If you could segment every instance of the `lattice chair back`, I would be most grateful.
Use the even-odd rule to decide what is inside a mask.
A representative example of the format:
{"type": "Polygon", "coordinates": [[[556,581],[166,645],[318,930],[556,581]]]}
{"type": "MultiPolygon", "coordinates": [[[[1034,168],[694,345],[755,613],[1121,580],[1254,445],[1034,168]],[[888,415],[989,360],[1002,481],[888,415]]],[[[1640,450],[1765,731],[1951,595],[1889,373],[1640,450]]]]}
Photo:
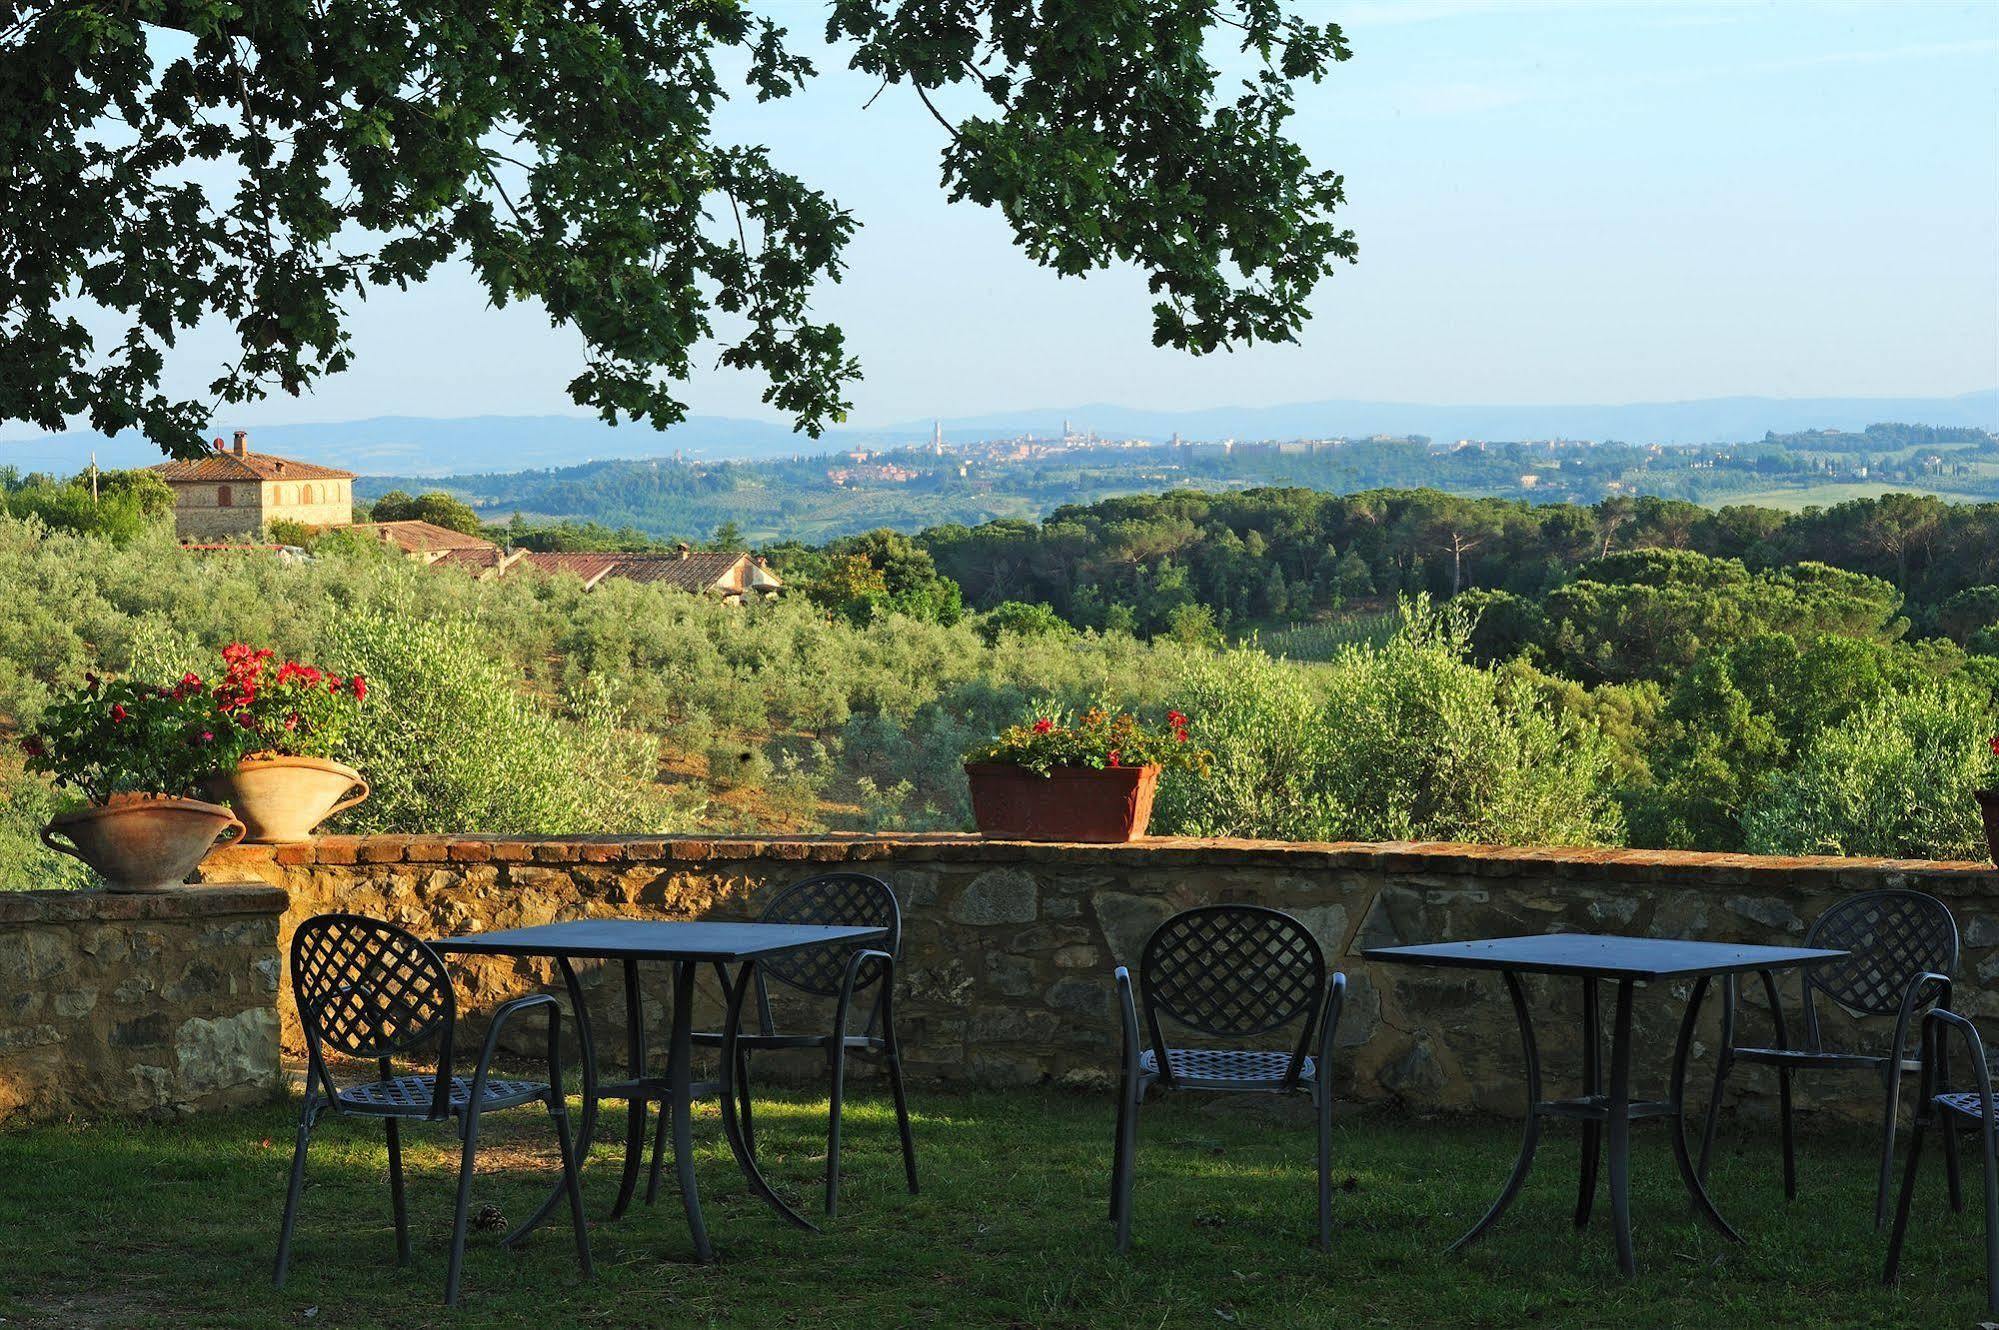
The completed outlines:
{"type": "Polygon", "coordinates": [[[294,993],[312,1061],[331,1098],[334,1091],[321,1054],[323,1047],[350,1057],[385,1059],[410,1051],[441,1030],[445,1036],[438,1069],[439,1080],[449,1077],[450,1037],[455,1021],[455,998],[448,970],[436,952],[410,932],[382,921],[356,915],[336,913],[313,917],[296,928],[291,947],[291,971],[294,993]]]}
{"type": "Polygon", "coordinates": [[[1248,905],[1212,905],[1187,910],[1164,921],[1145,943],[1140,964],[1140,987],[1153,1047],[1168,1078],[1173,1075],[1160,1024],[1161,1015],[1193,1031],[1228,1039],[1249,1040],[1304,1018],[1285,1080],[1295,1080],[1323,1005],[1327,976],[1322,950],[1310,931],[1296,918],[1272,908],[1248,905]]]}
{"type": "Polygon", "coordinates": [[[1805,946],[1848,950],[1848,957],[1811,967],[1805,971],[1807,991],[1817,990],[1848,1011],[1864,1015],[1894,1015],[1900,1010],[1906,987],[1914,976],[1926,972],[1953,975],[1959,958],[1959,933],[1949,907],[1933,896],[1913,890],[1885,890],[1860,894],[1840,901],[1820,916],[1807,935],[1805,946]]]}
{"type": "MultiPolygon", "coordinates": [[[[892,889],[880,879],[860,873],[843,872],[817,876],[787,887],[762,913],[760,922],[845,927],[886,928],[889,937],[855,944],[818,946],[764,960],[759,964],[759,978],[766,974],[792,987],[819,996],[837,998],[852,954],[859,949],[873,949],[900,956],[900,909],[892,889]]],[[[864,991],[878,982],[882,974],[880,964],[869,962],[856,978],[855,992],[864,991]]]]}

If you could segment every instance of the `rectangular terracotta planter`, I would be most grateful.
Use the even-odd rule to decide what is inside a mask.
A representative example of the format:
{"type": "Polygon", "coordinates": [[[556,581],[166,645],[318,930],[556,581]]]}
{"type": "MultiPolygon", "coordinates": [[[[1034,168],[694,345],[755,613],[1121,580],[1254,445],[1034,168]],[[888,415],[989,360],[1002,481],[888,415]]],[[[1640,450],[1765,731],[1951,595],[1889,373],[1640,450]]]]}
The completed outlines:
{"type": "Polygon", "coordinates": [[[989,838],[1060,842],[1115,843],[1136,840],[1146,834],[1160,768],[1156,766],[1105,768],[1056,768],[1046,778],[1016,766],[988,763],[966,763],[975,820],[981,834],[989,838]]]}

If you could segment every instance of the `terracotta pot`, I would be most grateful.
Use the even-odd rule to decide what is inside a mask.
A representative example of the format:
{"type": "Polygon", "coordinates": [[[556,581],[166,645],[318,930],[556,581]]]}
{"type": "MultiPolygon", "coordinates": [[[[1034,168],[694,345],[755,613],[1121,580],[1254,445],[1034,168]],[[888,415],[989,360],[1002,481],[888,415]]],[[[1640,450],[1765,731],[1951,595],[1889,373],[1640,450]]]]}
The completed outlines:
{"type": "Polygon", "coordinates": [[[330,816],[366,800],[371,787],[358,771],[332,760],[308,757],[247,758],[231,771],[218,773],[203,782],[204,790],[230,805],[247,827],[247,843],[286,843],[308,840],[316,826],[330,816]]]}
{"type": "Polygon", "coordinates": [[[1018,766],[974,762],[966,765],[976,823],[981,834],[990,838],[1066,842],[1112,843],[1136,840],[1146,833],[1160,769],[1156,766],[1107,768],[1056,768],[1045,778],[1018,766]]]}
{"type": "Polygon", "coordinates": [[[1974,796],[1980,804],[1989,853],[1995,863],[1999,865],[1999,788],[1974,791],[1974,796]]]}
{"type": "Polygon", "coordinates": [[[41,836],[48,848],[84,861],[102,877],[110,890],[124,892],[158,891],[180,886],[224,832],[232,830],[240,837],[245,827],[226,807],[191,799],[129,794],[113,796],[106,804],[59,816],[42,828],[41,836]]]}

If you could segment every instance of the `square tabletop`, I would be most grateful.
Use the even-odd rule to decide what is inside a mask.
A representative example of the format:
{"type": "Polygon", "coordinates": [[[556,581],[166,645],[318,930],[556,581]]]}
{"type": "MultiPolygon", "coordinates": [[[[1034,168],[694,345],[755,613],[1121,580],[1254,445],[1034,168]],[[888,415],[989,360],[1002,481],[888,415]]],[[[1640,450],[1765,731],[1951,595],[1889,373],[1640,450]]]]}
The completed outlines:
{"type": "Polygon", "coordinates": [[[517,955],[609,959],[637,959],[728,962],[762,958],[827,944],[858,943],[886,938],[887,928],[714,921],[666,921],[623,919],[585,919],[465,935],[436,941],[430,944],[441,952],[474,955],[517,955]]]}
{"type": "Polygon", "coordinates": [[[1366,948],[1360,953],[1368,960],[1448,967],[1534,972],[1631,980],[1689,978],[1788,967],[1836,959],[1849,954],[1843,950],[1753,945],[1630,936],[1560,933],[1429,944],[1366,948]]]}

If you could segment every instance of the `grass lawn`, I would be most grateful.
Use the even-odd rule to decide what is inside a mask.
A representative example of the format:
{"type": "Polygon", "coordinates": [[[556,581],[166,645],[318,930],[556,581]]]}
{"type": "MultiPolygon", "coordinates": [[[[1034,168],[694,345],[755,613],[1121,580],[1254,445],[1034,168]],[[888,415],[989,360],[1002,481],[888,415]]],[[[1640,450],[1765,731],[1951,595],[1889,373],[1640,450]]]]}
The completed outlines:
{"type": "MultiPolygon", "coordinates": [[[[1659,1123],[1634,1129],[1634,1209],[1639,1277],[1617,1276],[1603,1200],[1588,1232],[1571,1227],[1577,1132],[1551,1123],[1527,1191],[1487,1241],[1456,1258],[1441,1249],[1482,1212],[1508,1171],[1517,1137],[1513,1125],[1356,1113],[1337,1125],[1336,1253],[1314,1251],[1311,1134],[1306,1118],[1266,1103],[1155,1099],[1142,1116],[1134,1251],[1117,1256],[1104,1215],[1112,1108],[1108,1097],[1058,1093],[920,1094],[915,1107],[924,1192],[904,1194],[887,1103],[861,1091],[850,1101],[843,1215],[818,1236],[788,1228],[743,1189],[711,1108],[697,1122],[700,1180],[719,1263],[695,1266],[669,1168],[658,1206],[593,1229],[598,1279],[580,1280],[565,1227],[546,1228],[517,1255],[474,1233],[460,1310],[441,1307],[454,1155],[447,1129],[406,1128],[415,1262],[396,1268],[381,1134],[362,1121],[332,1120],[316,1139],[290,1282],[281,1293],[268,1282],[294,1118],[284,1106],[157,1125],[53,1126],[0,1135],[0,1323],[14,1327],[637,1327],[641,1326],[1304,1327],[1567,1325],[1973,1325],[1982,1310],[1981,1216],[1947,1212],[1939,1152],[1930,1151],[1901,1288],[1878,1284],[1884,1241],[1871,1228],[1870,1142],[1856,1134],[1806,1129],[1800,1201],[1782,1201],[1774,1132],[1723,1134],[1716,1199],[1750,1241],[1738,1248],[1690,1221],[1659,1123]]],[[[524,1217],[553,1167],[545,1119],[529,1109],[490,1118],[475,1199],[524,1217]]],[[[816,1204],[824,1100],[774,1094],[759,1116],[761,1154],[779,1188],[816,1204]]],[[[617,1116],[603,1123],[585,1181],[590,1213],[601,1217],[614,1190],[617,1116]]]]}

